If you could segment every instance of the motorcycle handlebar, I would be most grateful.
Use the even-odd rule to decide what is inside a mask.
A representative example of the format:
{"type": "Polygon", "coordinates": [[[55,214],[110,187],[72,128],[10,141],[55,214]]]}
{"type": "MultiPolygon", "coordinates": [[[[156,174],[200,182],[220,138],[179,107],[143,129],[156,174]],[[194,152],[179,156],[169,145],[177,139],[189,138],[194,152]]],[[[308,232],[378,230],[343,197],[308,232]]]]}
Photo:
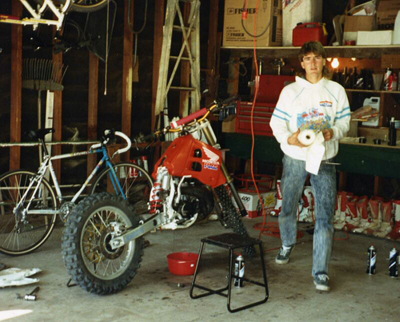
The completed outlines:
{"type": "Polygon", "coordinates": [[[228,105],[235,100],[239,99],[238,98],[237,96],[234,96],[230,97],[226,99],[221,102],[222,105],[228,105]]]}
{"type": "Polygon", "coordinates": [[[208,111],[207,108],[203,108],[183,118],[178,120],[171,123],[170,122],[170,127],[173,129],[185,124],[186,124],[193,120],[205,115],[208,111]]]}
{"type": "Polygon", "coordinates": [[[168,132],[169,129],[175,129],[190,122],[194,120],[202,117],[212,110],[216,107],[221,107],[227,105],[229,105],[233,101],[238,99],[237,96],[233,96],[226,99],[221,102],[215,102],[209,107],[205,107],[183,118],[176,121],[171,122],[169,128],[168,127],[155,133],[150,133],[152,134],[146,135],[143,139],[143,141],[147,142],[152,141],[155,139],[160,132],[168,132]]]}
{"type": "Polygon", "coordinates": [[[217,103],[214,102],[210,108],[203,108],[177,121],[171,123],[170,126],[173,129],[186,124],[194,120],[203,116],[208,112],[212,110],[212,106],[216,105],[218,109],[219,108],[223,106],[228,105],[232,102],[237,99],[237,96],[233,96],[226,99],[221,102],[217,103]]]}

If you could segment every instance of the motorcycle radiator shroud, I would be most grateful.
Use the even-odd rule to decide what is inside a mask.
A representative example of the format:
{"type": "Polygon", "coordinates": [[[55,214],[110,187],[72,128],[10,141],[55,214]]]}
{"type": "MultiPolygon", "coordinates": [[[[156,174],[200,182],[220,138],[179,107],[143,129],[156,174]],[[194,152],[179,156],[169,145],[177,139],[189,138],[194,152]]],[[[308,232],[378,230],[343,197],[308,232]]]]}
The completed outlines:
{"type": "Polygon", "coordinates": [[[201,141],[197,140],[190,135],[185,135],[174,140],[170,145],[156,164],[152,175],[155,180],[157,173],[157,168],[161,165],[165,166],[168,170],[169,174],[173,176],[180,177],[185,175],[189,175],[198,180],[202,183],[211,187],[215,188],[227,182],[221,170],[222,155],[220,151],[201,141]]]}

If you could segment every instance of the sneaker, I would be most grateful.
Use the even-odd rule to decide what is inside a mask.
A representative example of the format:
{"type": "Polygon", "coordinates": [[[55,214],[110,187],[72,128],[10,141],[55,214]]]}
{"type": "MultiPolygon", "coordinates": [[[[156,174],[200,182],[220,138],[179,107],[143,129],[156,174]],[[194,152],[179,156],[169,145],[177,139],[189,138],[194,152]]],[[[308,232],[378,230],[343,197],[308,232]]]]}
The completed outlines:
{"type": "Polygon", "coordinates": [[[322,291],[328,291],[330,290],[329,283],[329,278],[327,274],[325,274],[321,273],[323,274],[318,274],[314,276],[314,284],[316,285],[316,289],[322,291]]]}
{"type": "Polygon", "coordinates": [[[289,257],[291,253],[294,248],[294,245],[286,247],[284,246],[281,247],[275,259],[275,262],[278,264],[287,264],[289,261],[289,257]]]}

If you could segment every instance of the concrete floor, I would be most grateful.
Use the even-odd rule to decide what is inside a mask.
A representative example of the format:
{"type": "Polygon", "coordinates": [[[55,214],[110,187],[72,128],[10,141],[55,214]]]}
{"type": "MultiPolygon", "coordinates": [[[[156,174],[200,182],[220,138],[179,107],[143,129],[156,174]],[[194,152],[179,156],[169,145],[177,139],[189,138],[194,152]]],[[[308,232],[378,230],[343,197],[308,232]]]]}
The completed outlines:
{"type": "MultiPolygon", "coordinates": [[[[10,257],[0,254],[0,262],[10,267],[29,268],[37,267],[43,270],[38,274],[40,290],[37,301],[31,302],[16,299],[16,293],[25,294],[30,293],[37,285],[33,285],[0,289],[0,322],[13,313],[17,313],[16,321],[227,321],[400,321],[400,280],[390,278],[387,271],[389,250],[395,245],[399,250],[400,246],[392,241],[351,234],[346,240],[335,240],[330,270],[331,286],[331,293],[320,293],[315,290],[311,277],[312,235],[306,231],[307,226],[301,223],[300,228],[305,229],[305,235],[299,241],[288,265],[276,265],[273,260],[280,243],[278,238],[263,236],[270,296],[267,303],[241,312],[232,314],[227,311],[225,298],[215,295],[195,300],[190,299],[189,292],[192,276],[175,276],[169,273],[166,258],[169,253],[180,251],[198,252],[201,237],[227,232],[218,222],[206,222],[181,231],[167,231],[146,235],[151,245],[145,249],[142,265],[133,281],[120,293],[108,296],[99,296],[90,294],[78,287],[65,287],[69,277],[63,264],[60,251],[60,241],[62,229],[58,228],[44,246],[32,254],[20,257],[10,257]],[[367,249],[372,243],[377,249],[377,274],[372,276],[366,274],[367,249]],[[177,286],[184,283],[184,287],[177,286]]],[[[227,250],[207,247],[204,259],[209,267],[200,273],[198,283],[217,287],[226,283],[227,250]]],[[[246,283],[243,288],[234,290],[233,306],[240,302],[263,297],[262,289],[246,283]]],[[[259,273],[256,260],[246,260],[246,277],[260,280],[254,274],[259,273]]],[[[262,218],[244,220],[251,236],[257,237],[259,232],[252,227],[262,218]]],[[[335,238],[340,239],[346,237],[343,232],[336,232],[335,238]]]]}

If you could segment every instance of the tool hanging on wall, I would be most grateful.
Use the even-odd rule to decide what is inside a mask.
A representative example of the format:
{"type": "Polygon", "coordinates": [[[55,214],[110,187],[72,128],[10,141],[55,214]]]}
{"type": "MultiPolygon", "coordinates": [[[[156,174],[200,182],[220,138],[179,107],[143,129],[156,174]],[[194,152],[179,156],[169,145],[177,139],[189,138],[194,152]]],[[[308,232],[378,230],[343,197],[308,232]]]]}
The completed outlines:
{"type": "Polygon", "coordinates": [[[158,82],[155,109],[155,114],[158,115],[162,112],[167,112],[165,108],[168,105],[167,100],[168,91],[175,90],[181,91],[180,100],[179,116],[182,117],[188,115],[189,111],[193,112],[200,109],[200,32],[200,0],[168,0],[163,31],[163,37],[162,50],[160,60],[160,68],[158,82]],[[182,33],[182,44],[178,56],[171,56],[171,47],[173,31],[177,31],[182,33]],[[179,86],[172,86],[179,65],[181,73],[179,86]],[[170,59],[176,60],[172,70],[170,73],[169,63],[170,59]],[[181,10],[180,3],[184,4],[183,12],[188,13],[186,20],[181,10]],[[179,25],[173,24],[177,13],[179,20],[179,25]],[[189,105],[189,92],[190,94],[190,108],[189,105]],[[191,84],[185,84],[186,81],[191,84]],[[189,68],[186,67],[189,63],[189,68]]]}
{"type": "Polygon", "coordinates": [[[148,0],[145,0],[144,16],[144,20],[142,25],[140,29],[137,31],[135,31],[132,23],[130,19],[131,15],[130,10],[131,12],[131,1],[133,0],[128,0],[128,24],[131,31],[134,34],[135,40],[134,58],[133,69],[136,67],[137,61],[137,54],[138,40],[138,36],[144,29],[146,25],[147,21],[147,14],[148,4],[148,0]]]}
{"type": "MultiPolygon", "coordinates": [[[[56,63],[51,60],[44,59],[28,58],[23,61],[22,83],[22,87],[28,89],[37,90],[38,92],[37,104],[38,114],[38,129],[42,128],[42,106],[41,102],[42,98],[41,91],[47,91],[46,101],[45,124],[45,128],[51,128],[53,125],[54,91],[63,91],[62,81],[65,75],[67,68],[62,64],[56,63]]],[[[39,160],[42,160],[41,150],[39,147],[39,160]]],[[[49,133],[46,140],[51,140],[50,134],[49,133]]],[[[50,149],[48,153],[51,153],[50,149]]]]}

